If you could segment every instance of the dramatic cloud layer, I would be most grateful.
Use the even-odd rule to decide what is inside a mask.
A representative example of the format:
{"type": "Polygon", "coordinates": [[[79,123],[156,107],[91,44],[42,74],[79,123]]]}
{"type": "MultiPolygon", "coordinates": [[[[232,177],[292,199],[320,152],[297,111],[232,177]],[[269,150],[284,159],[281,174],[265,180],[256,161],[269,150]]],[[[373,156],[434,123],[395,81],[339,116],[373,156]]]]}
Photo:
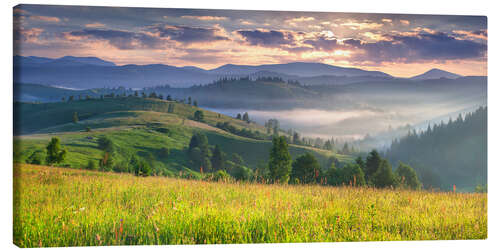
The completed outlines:
{"type": "Polygon", "coordinates": [[[163,25],[152,28],[158,33],[160,37],[166,37],[172,40],[184,43],[207,42],[219,41],[224,40],[229,40],[228,38],[221,35],[217,35],[222,31],[217,28],[201,28],[197,27],[179,26],[163,25]]]}
{"type": "Polygon", "coordinates": [[[140,48],[156,48],[161,44],[157,38],[147,34],[116,30],[94,29],[85,29],[78,31],[74,31],[67,33],[65,33],[65,37],[69,40],[92,39],[102,40],[106,41],[113,46],[119,49],[126,50],[130,50],[140,48]]]}
{"type": "Polygon", "coordinates": [[[297,61],[319,62],[341,66],[353,66],[371,70],[380,70],[399,76],[415,75],[436,66],[465,75],[486,75],[487,39],[486,18],[474,16],[437,16],[415,15],[287,12],[220,10],[154,9],[22,5],[14,9],[14,34],[16,54],[55,57],[67,55],[102,57],[120,64],[137,64],[162,63],[180,66],[190,65],[207,68],[213,68],[227,63],[246,64],[283,63],[297,61]]]}

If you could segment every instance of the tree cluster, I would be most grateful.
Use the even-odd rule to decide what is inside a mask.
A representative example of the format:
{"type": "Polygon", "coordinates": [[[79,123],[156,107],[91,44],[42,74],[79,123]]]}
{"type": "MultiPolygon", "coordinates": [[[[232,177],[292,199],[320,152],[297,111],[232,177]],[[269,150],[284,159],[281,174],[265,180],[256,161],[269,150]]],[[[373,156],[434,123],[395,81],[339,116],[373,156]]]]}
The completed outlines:
{"type": "Polygon", "coordinates": [[[400,161],[409,163],[414,166],[420,176],[423,183],[426,188],[438,188],[450,190],[453,185],[467,186],[472,188],[477,185],[482,185],[486,184],[487,178],[487,107],[480,107],[476,111],[466,114],[464,118],[460,113],[455,120],[450,119],[447,124],[443,122],[429,126],[424,130],[418,132],[414,130],[409,132],[405,137],[393,141],[385,156],[392,162],[400,161]]]}

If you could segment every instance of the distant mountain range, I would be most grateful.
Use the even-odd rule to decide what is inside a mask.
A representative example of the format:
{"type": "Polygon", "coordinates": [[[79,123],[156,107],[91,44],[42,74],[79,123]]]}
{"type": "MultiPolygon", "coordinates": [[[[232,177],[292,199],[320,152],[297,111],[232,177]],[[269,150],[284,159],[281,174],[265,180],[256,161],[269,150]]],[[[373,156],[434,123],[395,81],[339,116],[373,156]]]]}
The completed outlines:
{"type": "MultiPolygon", "coordinates": [[[[318,63],[297,62],[282,64],[269,64],[256,66],[227,64],[214,69],[208,70],[192,66],[178,67],[161,64],[139,65],[127,65],[119,66],[112,62],[95,57],[80,57],[68,56],[57,58],[14,56],[14,83],[31,83],[60,86],[62,87],[84,89],[122,86],[128,88],[141,88],[162,85],[169,85],[173,87],[188,87],[194,85],[210,83],[223,77],[237,77],[248,76],[252,78],[263,77],[279,77],[285,80],[294,80],[306,85],[342,85],[359,82],[387,80],[395,77],[380,71],[369,71],[356,68],[341,67],[318,63]]],[[[416,80],[447,78],[454,79],[462,76],[437,69],[433,69],[421,75],[410,78],[416,80]]]]}
{"type": "Polygon", "coordinates": [[[50,58],[31,56],[27,57],[19,56],[14,56],[14,66],[22,66],[20,67],[29,66],[33,67],[58,66],[62,67],[71,66],[81,66],[85,65],[106,66],[116,66],[116,64],[112,62],[103,60],[99,58],[95,57],[82,57],[66,56],[59,58],[54,59],[50,58]]]}
{"type": "Polygon", "coordinates": [[[442,78],[455,79],[462,77],[464,77],[463,76],[449,72],[442,70],[434,68],[424,73],[410,78],[410,79],[415,80],[421,80],[438,79],[442,78]]]}

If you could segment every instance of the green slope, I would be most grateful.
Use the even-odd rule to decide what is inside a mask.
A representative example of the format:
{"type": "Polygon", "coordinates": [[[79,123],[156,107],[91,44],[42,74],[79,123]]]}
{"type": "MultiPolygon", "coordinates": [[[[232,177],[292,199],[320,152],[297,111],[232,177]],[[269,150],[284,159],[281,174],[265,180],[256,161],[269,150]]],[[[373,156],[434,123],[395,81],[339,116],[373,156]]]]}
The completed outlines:
{"type": "MultiPolygon", "coordinates": [[[[237,128],[244,128],[255,130],[265,133],[264,127],[253,123],[248,123],[224,115],[209,111],[186,104],[156,99],[135,97],[121,97],[117,98],[108,98],[100,99],[80,100],[62,103],[63,102],[51,103],[24,103],[18,102],[14,103],[15,135],[23,134],[34,133],[40,130],[72,122],[74,111],[78,114],[80,121],[97,118],[101,115],[119,111],[153,111],[163,113],[167,113],[169,105],[174,105],[174,114],[181,118],[187,119],[191,119],[196,110],[203,110],[204,112],[206,123],[213,126],[218,122],[224,122],[228,121],[237,128]]],[[[66,130],[57,130],[61,132],[66,130]]]]}
{"type": "MultiPolygon", "coordinates": [[[[62,144],[68,151],[68,156],[66,162],[71,168],[82,168],[91,160],[98,162],[102,157],[102,151],[97,148],[97,137],[105,135],[114,141],[117,147],[115,162],[127,162],[131,155],[137,155],[151,162],[158,174],[170,175],[182,170],[186,172],[189,165],[186,152],[191,136],[196,132],[201,132],[207,135],[210,145],[220,145],[222,150],[229,156],[233,153],[239,153],[250,167],[255,168],[259,162],[267,162],[271,144],[270,140],[257,140],[241,137],[216,128],[213,125],[221,121],[228,121],[235,126],[264,131],[264,127],[253,123],[249,124],[245,122],[212,112],[204,110],[207,123],[201,123],[189,119],[197,108],[189,105],[176,103],[174,113],[167,113],[169,102],[153,99],[131,98],[117,98],[113,99],[75,101],[70,103],[33,104],[19,103],[15,105],[22,108],[22,115],[18,116],[23,123],[24,131],[36,131],[36,133],[27,134],[16,136],[14,142],[16,154],[22,162],[37,150],[43,150],[50,138],[56,136],[61,138],[62,144]],[[170,155],[166,158],[162,158],[159,150],[164,147],[170,149],[170,155]],[[78,123],[70,122],[74,111],[81,115],[78,123]],[[84,132],[87,127],[91,128],[91,132],[84,132]]],[[[341,161],[351,161],[349,156],[338,155],[333,152],[300,146],[290,145],[290,151],[293,159],[306,152],[312,152],[323,166],[327,167],[328,158],[333,155],[341,161]]]]}

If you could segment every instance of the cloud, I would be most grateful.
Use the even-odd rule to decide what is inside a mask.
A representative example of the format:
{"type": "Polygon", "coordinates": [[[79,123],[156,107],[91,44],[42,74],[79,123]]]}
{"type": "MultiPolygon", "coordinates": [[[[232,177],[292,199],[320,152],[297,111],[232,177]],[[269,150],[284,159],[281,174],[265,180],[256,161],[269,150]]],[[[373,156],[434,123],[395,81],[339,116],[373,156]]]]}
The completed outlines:
{"type": "Polygon", "coordinates": [[[230,39],[224,35],[224,32],[220,27],[210,28],[193,27],[185,26],[159,25],[152,27],[153,32],[157,33],[159,37],[163,37],[175,41],[187,44],[193,43],[204,42],[226,41],[230,39]]]}
{"type": "Polygon", "coordinates": [[[294,37],[293,32],[284,31],[268,30],[239,30],[235,32],[240,35],[247,43],[251,45],[266,46],[273,47],[283,45],[287,45],[285,44],[292,45],[296,43],[294,37]]]}
{"type": "Polygon", "coordinates": [[[107,25],[98,22],[94,22],[94,23],[85,24],[85,27],[90,28],[101,28],[106,26],[107,25]]]}
{"type": "Polygon", "coordinates": [[[254,25],[256,24],[252,21],[251,20],[239,19],[240,24],[243,25],[254,25]]]}
{"type": "Polygon", "coordinates": [[[47,22],[60,22],[60,19],[58,17],[46,16],[30,16],[29,18],[32,20],[47,22]]]}
{"type": "Polygon", "coordinates": [[[371,40],[377,41],[386,40],[388,39],[387,36],[377,33],[369,32],[368,32],[364,32],[366,33],[362,33],[361,35],[371,40]]]}
{"type": "Polygon", "coordinates": [[[355,39],[346,40],[342,43],[364,52],[351,59],[359,61],[386,62],[402,62],[407,63],[438,60],[478,59],[485,56],[487,48],[485,44],[469,40],[461,40],[442,32],[427,33],[423,31],[415,34],[384,35],[384,40],[373,42],[365,42],[355,39]]]}
{"type": "Polygon", "coordinates": [[[423,32],[416,36],[393,36],[392,39],[397,42],[401,42],[406,47],[410,53],[410,58],[412,57],[416,57],[420,59],[439,59],[444,60],[477,58],[482,57],[485,55],[487,48],[485,44],[467,40],[460,40],[443,32],[429,33],[423,32]],[[415,53],[415,56],[411,55],[415,53]]]}
{"type": "Polygon", "coordinates": [[[472,38],[484,40],[487,40],[487,31],[485,30],[470,31],[462,30],[453,30],[453,33],[457,34],[458,36],[468,38],[472,38]]]}
{"type": "Polygon", "coordinates": [[[310,22],[315,20],[315,18],[313,17],[307,17],[301,16],[303,17],[294,18],[285,20],[285,24],[286,23],[291,26],[293,26],[295,27],[299,25],[299,23],[310,22]]]}
{"type": "Polygon", "coordinates": [[[339,42],[338,40],[334,38],[330,38],[323,36],[321,36],[321,37],[313,39],[309,39],[302,42],[305,44],[312,45],[313,49],[318,50],[329,51],[343,47],[339,42]]]}
{"type": "Polygon", "coordinates": [[[223,16],[194,16],[184,15],[186,16],[181,16],[181,18],[194,19],[202,21],[221,21],[228,20],[228,18],[223,16]]]}
{"type": "Polygon", "coordinates": [[[351,20],[350,21],[340,24],[341,26],[345,26],[353,30],[373,29],[377,29],[382,27],[383,25],[383,24],[371,22],[359,22],[351,20]]]}
{"type": "Polygon", "coordinates": [[[410,25],[410,21],[408,20],[401,19],[400,22],[402,24],[406,26],[410,25]]]}
{"type": "Polygon", "coordinates": [[[13,10],[13,14],[16,15],[25,15],[29,14],[29,12],[25,10],[18,8],[14,8],[13,10]]]}
{"type": "Polygon", "coordinates": [[[14,29],[13,38],[16,43],[30,43],[37,44],[41,43],[40,36],[44,31],[45,30],[40,28],[36,28],[24,29],[23,27],[19,26],[14,29]]]}
{"type": "Polygon", "coordinates": [[[306,17],[302,16],[302,17],[290,19],[287,20],[287,22],[304,22],[313,21],[316,19],[313,17],[306,17]]]}
{"type": "Polygon", "coordinates": [[[145,33],[131,32],[127,31],[104,29],[86,29],[78,31],[67,32],[63,34],[66,39],[70,40],[93,39],[107,41],[108,43],[116,48],[123,50],[128,50],[140,48],[147,48],[152,49],[159,48],[161,44],[161,40],[155,37],[145,33]]]}

